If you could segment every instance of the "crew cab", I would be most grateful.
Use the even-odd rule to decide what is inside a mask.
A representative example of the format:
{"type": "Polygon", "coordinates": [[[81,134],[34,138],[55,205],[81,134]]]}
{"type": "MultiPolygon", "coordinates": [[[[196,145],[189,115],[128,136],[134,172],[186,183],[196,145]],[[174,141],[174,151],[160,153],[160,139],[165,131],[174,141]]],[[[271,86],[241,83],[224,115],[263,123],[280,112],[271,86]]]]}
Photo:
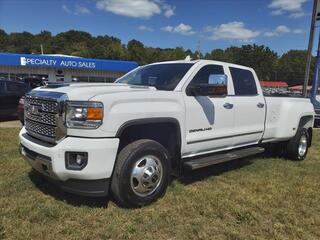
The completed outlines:
{"type": "Polygon", "coordinates": [[[171,175],[187,174],[193,170],[259,153],[271,148],[282,153],[288,158],[294,160],[304,160],[312,141],[312,129],[315,115],[313,106],[308,98],[272,97],[264,97],[257,75],[252,68],[222,62],[205,60],[185,60],[155,63],[136,68],[111,84],[87,84],[83,83],[55,84],[37,88],[28,93],[25,98],[25,124],[20,133],[20,151],[32,167],[65,190],[74,193],[93,196],[103,196],[112,193],[117,202],[124,206],[142,206],[152,202],[164,195],[171,175]]]}

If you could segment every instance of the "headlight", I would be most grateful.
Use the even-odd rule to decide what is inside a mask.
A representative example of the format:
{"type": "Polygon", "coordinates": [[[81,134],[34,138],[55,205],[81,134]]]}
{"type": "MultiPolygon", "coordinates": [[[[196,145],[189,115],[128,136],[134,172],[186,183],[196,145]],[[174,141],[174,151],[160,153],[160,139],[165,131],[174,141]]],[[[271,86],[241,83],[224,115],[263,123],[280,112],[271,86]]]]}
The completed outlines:
{"type": "Polygon", "coordinates": [[[70,128],[76,128],[95,129],[99,127],[102,123],[103,119],[103,104],[100,102],[68,101],[66,104],[66,126],[70,128]]]}

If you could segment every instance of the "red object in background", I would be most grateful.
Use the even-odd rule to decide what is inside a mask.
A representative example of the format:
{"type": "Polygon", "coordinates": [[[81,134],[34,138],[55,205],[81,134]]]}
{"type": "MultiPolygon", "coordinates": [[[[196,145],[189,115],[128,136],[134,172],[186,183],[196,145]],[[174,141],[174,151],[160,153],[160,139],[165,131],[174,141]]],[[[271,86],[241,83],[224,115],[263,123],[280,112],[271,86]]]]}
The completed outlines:
{"type": "Polygon", "coordinates": [[[22,96],[19,101],[19,103],[17,109],[17,114],[19,119],[23,126],[24,124],[24,96],[22,96]]]}
{"type": "Polygon", "coordinates": [[[278,81],[260,81],[261,86],[266,87],[288,87],[288,84],[286,82],[278,81]]]}

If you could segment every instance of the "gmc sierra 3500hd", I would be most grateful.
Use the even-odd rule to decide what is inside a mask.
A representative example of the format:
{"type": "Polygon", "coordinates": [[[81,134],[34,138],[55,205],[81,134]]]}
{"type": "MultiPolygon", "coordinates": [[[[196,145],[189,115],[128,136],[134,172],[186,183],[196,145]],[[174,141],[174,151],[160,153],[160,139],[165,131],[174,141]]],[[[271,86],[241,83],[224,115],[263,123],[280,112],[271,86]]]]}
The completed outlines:
{"type": "Polygon", "coordinates": [[[32,90],[25,98],[25,124],[20,133],[20,151],[32,167],[65,190],[74,193],[93,196],[107,195],[110,189],[117,202],[124,206],[134,207],[149,204],[164,195],[171,174],[180,174],[184,168],[191,170],[263,152],[266,147],[272,147],[285,153],[286,158],[303,161],[311,144],[315,110],[308,98],[264,97],[255,71],[247,67],[222,62],[202,60],[190,61],[185,60],[156,63],[136,68],[111,84],[54,84],[32,90]]]}

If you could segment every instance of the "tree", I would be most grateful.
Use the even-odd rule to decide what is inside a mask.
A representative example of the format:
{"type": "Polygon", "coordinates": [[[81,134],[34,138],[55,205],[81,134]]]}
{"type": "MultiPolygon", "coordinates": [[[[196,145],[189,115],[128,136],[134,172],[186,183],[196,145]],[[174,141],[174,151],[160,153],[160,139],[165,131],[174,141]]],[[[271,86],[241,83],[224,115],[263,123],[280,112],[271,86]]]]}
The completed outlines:
{"type": "MultiPolygon", "coordinates": [[[[40,54],[41,50],[40,45],[43,44],[45,54],[63,54],[102,59],[129,60],[137,61],[141,65],[154,62],[182,59],[189,55],[193,59],[197,59],[199,54],[197,51],[186,50],[182,47],[170,48],[161,48],[147,47],[140,41],[134,39],[129,41],[127,45],[122,44],[121,40],[115,37],[106,35],[102,36],[93,36],[87,32],[74,30],[59,33],[54,36],[48,31],[42,31],[38,34],[32,34],[28,32],[14,33],[7,34],[4,30],[0,29],[0,51],[4,52],[23,53],[29,54],[34,53],[40,54]]],[[[279,80],[288,82],[289,85],[303,84],[307,52],[300,50],[291,50],[280,57],[268,47],[263,45],[248,44],[240,47],[232,46],[225,49],[214,49],[205,55],[205,59],[210,59],[244,65],[254,68],[258,75],[260,80],[279,80]]],[[[312,78],[315,60],[313,57],[313,61],[310,75],[312,78]]]]}
{"type": "Polygon", "coordinates": [[[3,51],[7,51],[8,44],[9,38],[8,40],[9,36],[8,35],[4,30],[0,29],[0,51],[5,52],[3,51]]]}
{"type": "Polygon", "coordinates": [[[238,64],[254,68],[257,74],[261,80],[274,80],[274,73],[278,57],[276,53],[269,48],[263,45],[258,45],[254,44],[252,45],[244,45],[240,47],[236,47],[232,46],[224,50],[220,49],[216,49],[207,54],[205,58],[209,59],[227,62],[238,64]]]}
{"type": "Polygon", "coordinates": [[[12,33],[9,35],[8,44],[7,48],[6,48],[8,52],[21,53],[28,53],[26,54],[36,53],[32,50],[36,50],[35,49],[34,35],[28,32],[25,31],[21,33],[12,33]]]}
{"type": "Polygon", "coordinates": [[[129,59],[137,61],[138,63],[142,65],[146,63],[146,58],[145,60],[146,52],[143,43],[134,39],[130,41],[129,40],[127,47],[129,55],[129,59]]]}
{"type": "MultiPolygon", "coordinates": [[[[304,80],[305,69],[307,56],[307,51],[305,50],[291,50],[281,56],[278,62],[277,68],[278,72],[279,79],[280,79],[287,82],[290,86],[303,84],[304,80]]],[[[310,75],[310,79],[312,79],[313,73],[314,72],[315,58],[313,58],[312,61],[310,75]]]]}
{"type": "Polygon", "coordinates": [[[34,46],[36,49],[37,50],[32,50],[37,52],[40,51],[41,51],[41,45],[43,46],[44,52],[45,53],[52,53],[52,42],[53,38],[51,32],[47,31],[41,31],[40,33],[35,35],[34,38],[35,43],[34,46]]]}

